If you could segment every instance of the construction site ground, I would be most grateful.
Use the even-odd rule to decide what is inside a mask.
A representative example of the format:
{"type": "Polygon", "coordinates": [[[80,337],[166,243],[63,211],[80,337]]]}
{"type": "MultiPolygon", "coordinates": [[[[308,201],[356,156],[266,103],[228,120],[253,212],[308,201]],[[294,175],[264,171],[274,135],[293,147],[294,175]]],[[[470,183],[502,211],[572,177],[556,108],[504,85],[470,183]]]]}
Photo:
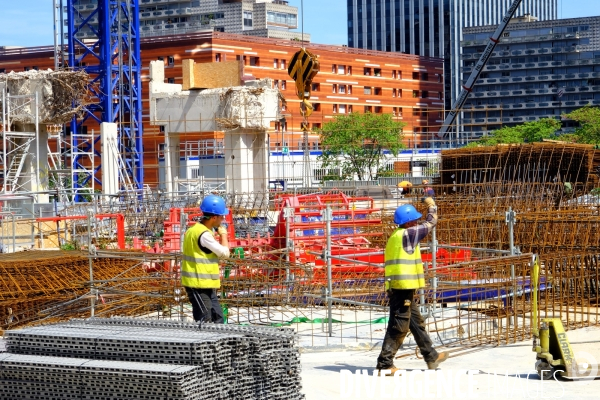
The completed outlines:
{"type": "MultiPolygon", "coordinates": [[[[528,340],[505,346],[489,347],[483,346],[470,351],[452,352],[450,358],[436,371],[427,371],[424,361],[414,356],[414,345],[407,346],[413,355],[396,359],[396,367],[406,370],[401,378],[383,377],[372,377],[384,332],[381,332],[380,341],[371,349],[347,351],[327,351],[303,353],[301,357],[303,390],[307,400],[328,399],[405,398],[540,399],[597,399],[600,391],[600,379],[581,381],[557,380],[541,381],[535,370],[535,353],[531,351],[532,341],[528,340]],[[356,376],[356,370],[367,371],[369,376],[356,376]]],[[[582,352],[587,352],[589,361],[600,360],[600,328],[592,327],[568,331],[568,337],[576,356],[582,352]]]]}

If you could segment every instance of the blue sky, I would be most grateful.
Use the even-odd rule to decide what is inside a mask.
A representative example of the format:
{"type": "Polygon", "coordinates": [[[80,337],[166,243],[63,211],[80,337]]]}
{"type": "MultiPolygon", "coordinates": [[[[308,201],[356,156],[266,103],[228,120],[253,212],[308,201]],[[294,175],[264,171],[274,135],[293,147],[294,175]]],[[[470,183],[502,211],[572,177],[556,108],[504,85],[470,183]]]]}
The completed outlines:
{"type": "MultiPolygon", "coordinates": [[[[53,27],[52,0],[27,0],[23,1],[3,0],[0,15],[0,46],[37,46],[53,44],[53,27]]],[[[347,40],[346,17],[346,0],[304,0],[304,13],[305,17],[304,30],[312,35],[312,42],[323,44],[346,44],[347,40]]],[[[567,18],[587,16],[600,16],[600,0],[559,0],[559,18],[567,18]]],[[[289,0],[290,5],[300,7],[301,0],[289,0]]]]}

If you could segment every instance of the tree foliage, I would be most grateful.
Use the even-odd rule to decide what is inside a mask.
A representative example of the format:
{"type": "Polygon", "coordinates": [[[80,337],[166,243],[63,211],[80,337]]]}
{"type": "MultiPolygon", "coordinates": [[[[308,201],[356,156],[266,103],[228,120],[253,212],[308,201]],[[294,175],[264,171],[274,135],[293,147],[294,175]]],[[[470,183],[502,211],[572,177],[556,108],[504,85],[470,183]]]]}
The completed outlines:
{"type": "Polygon", "coordinates": [[[580,124],[580,127],[576,129],[575,134],[577,137],[579,143],[600,144],[600,107],[584,106],[586,107],[581,108],[563,116],[565,118],[576,121],[580,124]]]}
{"type": "Polygon", "coordinates": [[[352,179],[355,175],[360,180],[372,180],[384,158],[384,150],[388,150],[395,155],[404,147],[402,143],[403,136],[402,129],[407,123],[394,121],[390,114],[356,113],[345,115],[339,115],[329,122],[325,123],[320,132],[320,139],[323,150],[322,154],[319,158],[322,163],[322,168],[326,170],[338,169],[341,173],[341,179],[352,179]]]}
{"type": "Polygon", "coordinates": [[[536,121],[528,122],[512,127],[506,127],[493,131],[490,135],[483,137],[479,140],[469,144],[470,147],[481,145],[487,146],[501,144],[512,144],[537,142],[547,138],[554,138],[556,131],[561,128],[561,123],[555,119],[551,118],[546,118],[536,121]]]}

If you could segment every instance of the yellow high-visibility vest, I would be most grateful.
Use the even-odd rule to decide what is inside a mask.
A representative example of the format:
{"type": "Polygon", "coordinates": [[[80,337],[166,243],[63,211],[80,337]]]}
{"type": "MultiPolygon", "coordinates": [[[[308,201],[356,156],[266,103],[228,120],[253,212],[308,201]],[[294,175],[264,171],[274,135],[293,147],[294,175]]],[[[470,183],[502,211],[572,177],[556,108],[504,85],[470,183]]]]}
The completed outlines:
{"type": "Polygon", "coordinates": [[[200,223],[197,223],[185,233],[183,245],[183,253],[181,267],[181,278],[182,286],[194,288],[220,288],[220,280],[218,258],[214,253],[206,254],[199,246],[199,238],[204,233],[212,234],[209,228],[200,223]]]}
{"type": "Polygon", "coordinates": [[[418,243],[412,255],[408,254],[404,249],[402,245],[402,239],[405,229],[399,227],[392,234],[387,243],[385,251],[385,289],[416,289],[425,287],[424,273],[420,250],[418,243]]]}

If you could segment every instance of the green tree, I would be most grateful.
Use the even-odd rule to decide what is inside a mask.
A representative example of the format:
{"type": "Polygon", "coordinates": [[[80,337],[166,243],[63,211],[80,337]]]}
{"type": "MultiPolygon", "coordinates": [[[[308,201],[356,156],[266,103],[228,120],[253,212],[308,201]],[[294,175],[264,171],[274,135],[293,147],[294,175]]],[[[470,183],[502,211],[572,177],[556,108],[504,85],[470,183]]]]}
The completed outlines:
{"type": "Polygon", "coordinates": [[[384,150],[389,150],[392,154],[397,155],[400,149],[404,148],[402,142],[403,136],[402,129],[407,123],[394,121],[390,114],[356,113],[345,115],[340,115],[325,124],[319,133],[323,153],[319,158],[322,163],[323,169],[327,170],[336,169],[340,170],[343,179],[353,179],[355,174],[359,180],[372,180],[376,174],[384,157],[384,150]]]}
{"type": "Polygon", "coordinates": [[[578,138],[578,143],[600,144],[600,107],[586,106],[563,116],[565,118],[576,121],[580,124],[580,127],[576,129],[575,134],[578,138]]]}
{"type": "Polygon", "coordinates": [[[486,145],[509,144],[515,144],[527,142],[537,142],[543,139],[555,136],[556,131],[561,128],[561,123],[555,119],[551,118],[546,118],[536,121],[528,122],[512,127],[504,127],[494,131],[490,135],[483,137],[479,140],[469,144],[470,147],[481,145],[488,146],[486,145]]]}

